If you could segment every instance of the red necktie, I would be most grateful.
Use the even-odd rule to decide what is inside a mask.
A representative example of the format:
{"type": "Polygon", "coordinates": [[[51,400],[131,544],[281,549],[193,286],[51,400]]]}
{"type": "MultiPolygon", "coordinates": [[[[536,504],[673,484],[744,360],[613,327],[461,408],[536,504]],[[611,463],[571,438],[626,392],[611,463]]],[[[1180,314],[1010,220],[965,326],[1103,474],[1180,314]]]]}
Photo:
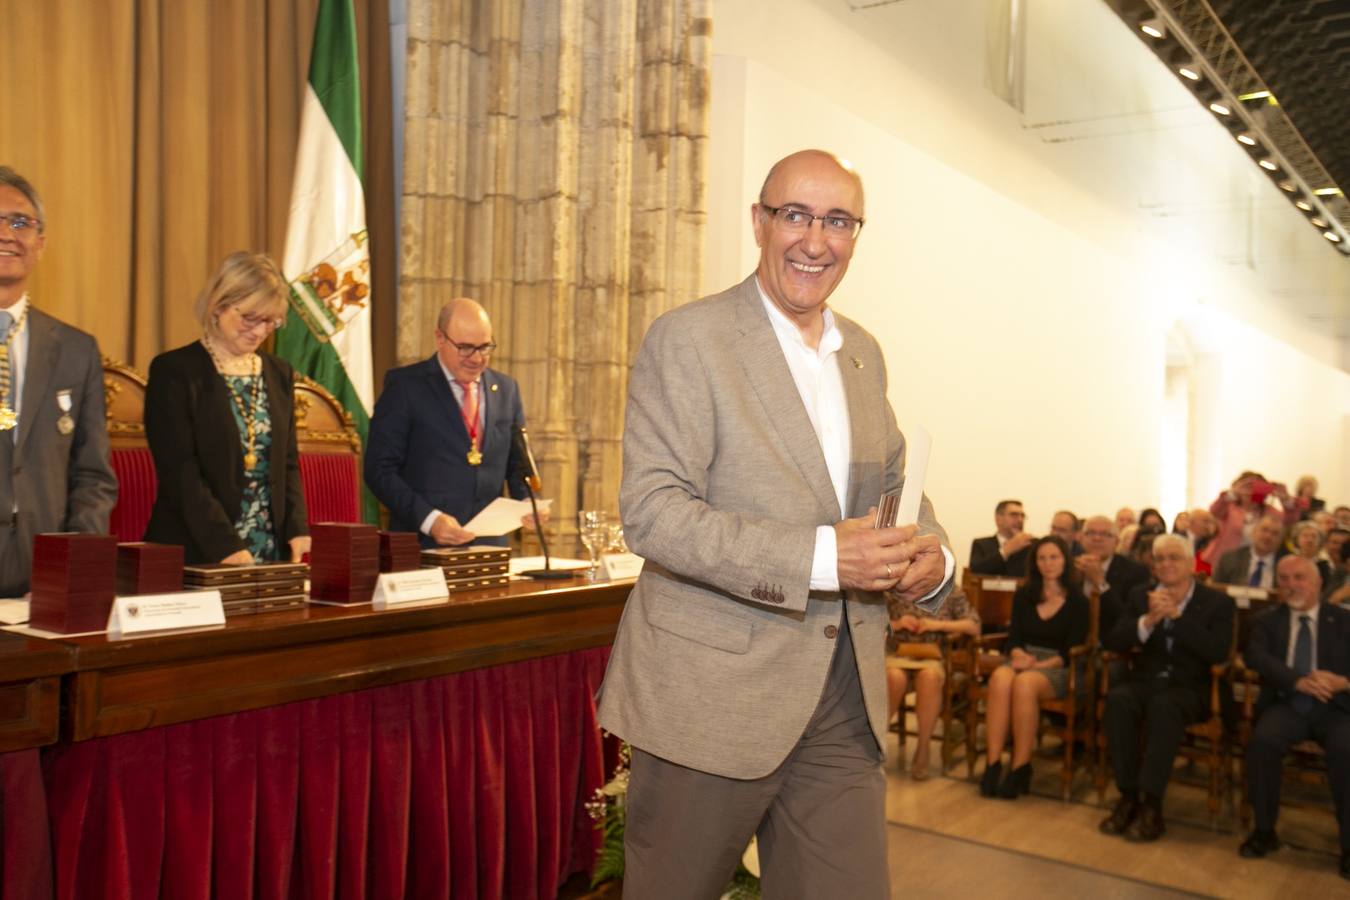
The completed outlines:
{"type": "Polygon", "coordinates": [[[464,397],[461,407],[463,422],[471,443],[470,460],[473,465],[475,456],[481,461],[479,441],[479,413],[478,386],[477,382],[458,382],[464,391],[464,397]]]}

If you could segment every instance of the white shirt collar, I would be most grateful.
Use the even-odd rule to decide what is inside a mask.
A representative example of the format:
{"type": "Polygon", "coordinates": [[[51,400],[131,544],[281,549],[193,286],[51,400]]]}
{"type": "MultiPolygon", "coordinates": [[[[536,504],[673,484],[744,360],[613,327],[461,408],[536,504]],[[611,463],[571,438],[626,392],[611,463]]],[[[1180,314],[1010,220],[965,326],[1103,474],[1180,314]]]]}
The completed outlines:
{"type": "Polygon", "coordinates": [[[812,350],[807,344],[798,326],[788,318],[766,294],[756,274],[755,282],[758,293],[776,333],[792,341],[807,353],[811,353],[821,360],[838,351],[842,346],[842,333],[838,330],[833,313],[827,306],[822,311],[823,329],[818,348],[812,350]]]}
{"type": "Polygon", "coordinates": [[[16,302],[6,309],[1,310],[7,313],[11,318],[11,327],[23,317],[23,315],[29,304],[29,298],[26,292],[16,302]]]}
{"type": "MultiPolygon", "coordinates": [[[[462,386],[455,378],[445,365],[437,353],[435,357],[440,369],[449,384],[462,390],[462,386]]],[[[482,373],[480,373],[479,378],[473,379],[472,383],[481,383],[482,377],[482,373]]]]}

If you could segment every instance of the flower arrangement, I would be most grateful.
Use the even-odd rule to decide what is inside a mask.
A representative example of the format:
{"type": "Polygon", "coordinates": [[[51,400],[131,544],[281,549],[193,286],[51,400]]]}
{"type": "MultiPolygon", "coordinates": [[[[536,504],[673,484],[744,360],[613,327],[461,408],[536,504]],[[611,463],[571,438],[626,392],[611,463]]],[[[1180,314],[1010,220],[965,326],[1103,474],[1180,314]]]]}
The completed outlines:
{"type": "MultiPolygon", "coordinates": [[[[622,878],[624,873],[624,855],[625,799],[629,781],[631,753],[629,745],[624,743],[620,747],[619,764],[611,780],[596,791],[593,799],[586,804],[587,812],[603,834],[603,840],[592,873],[592,889],[605,881],[622,878]]],[[[753,836],[734,875],[723,896],[723,900],[757,900],[761,897],[757,848],[753,836]]]]}

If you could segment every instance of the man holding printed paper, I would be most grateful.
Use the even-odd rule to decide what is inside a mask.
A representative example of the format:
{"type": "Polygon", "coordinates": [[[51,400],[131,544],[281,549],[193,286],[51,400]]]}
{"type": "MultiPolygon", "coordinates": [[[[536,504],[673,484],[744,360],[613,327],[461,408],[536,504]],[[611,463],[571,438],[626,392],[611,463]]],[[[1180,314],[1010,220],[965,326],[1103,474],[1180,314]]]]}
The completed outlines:
{"type": "MultiPolygon", "coordinates": [[[[472,542],[506,544],[506,538],[481,538],[464,528],[467,523],[501,494],[505,482],[513,499],[526,497],[515,433],[525,423],[518,385],[512,378],[487,366],[495,347],[491,322],[483,306],[468,298],[450,300],[439,312],[435,333],[436,354],[426,360],[389,371],[371,419],[363,474],[371,490],[390,511],[390,530],[420,532],[423,546],[460,545],[472,542]]],[[[526,515],[521,524],[533,528],[532,516],[526,515]]]]}
{"type": "Polygon", "coordinates": [[[826,306],[847,268],[863,223],[863,184],[850,165],[821,150],[795,153],[773,166],[750,213],[761,256],[756,272],[735,288],[666,313],[648,331],[631,376],[625,435],[621,508],[626,541],[647,562],[629,598],[601,693],[600,724],[633,745],[626,818],[625,895],[640,897],[717,897],[751,837],[757,834],[765,896],[888,898],[883,761],[887,709],[884,652],[888,588],[936,609],[950,591],[954,561],[926,498],[913,526],[875,528],[870,508],[901,487],[906,446],[886,397],[886,365],[874,338],[826,306]]]}

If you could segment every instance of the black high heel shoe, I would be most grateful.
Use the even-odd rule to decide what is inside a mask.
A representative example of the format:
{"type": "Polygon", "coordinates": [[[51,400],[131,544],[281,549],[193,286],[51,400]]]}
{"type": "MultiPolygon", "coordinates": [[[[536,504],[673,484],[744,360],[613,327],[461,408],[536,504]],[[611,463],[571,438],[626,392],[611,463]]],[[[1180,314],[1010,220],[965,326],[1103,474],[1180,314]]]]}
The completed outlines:
{"type": "Polygon", "coordinates": [[[1028,793],[1032,772],[1030,763],[1026,763],[1010,771],[1007,777],[998,788],[998,796],[1003,799],[1015,799],[1019,796],[1028,793]]]}
{"type": "Polygon", "coordinates": [[[1001,761],[991,764],[987,763],[979,785],[980,795],[984,797],[992,797],[997,794],[1002,767],[1001,761]]]}

